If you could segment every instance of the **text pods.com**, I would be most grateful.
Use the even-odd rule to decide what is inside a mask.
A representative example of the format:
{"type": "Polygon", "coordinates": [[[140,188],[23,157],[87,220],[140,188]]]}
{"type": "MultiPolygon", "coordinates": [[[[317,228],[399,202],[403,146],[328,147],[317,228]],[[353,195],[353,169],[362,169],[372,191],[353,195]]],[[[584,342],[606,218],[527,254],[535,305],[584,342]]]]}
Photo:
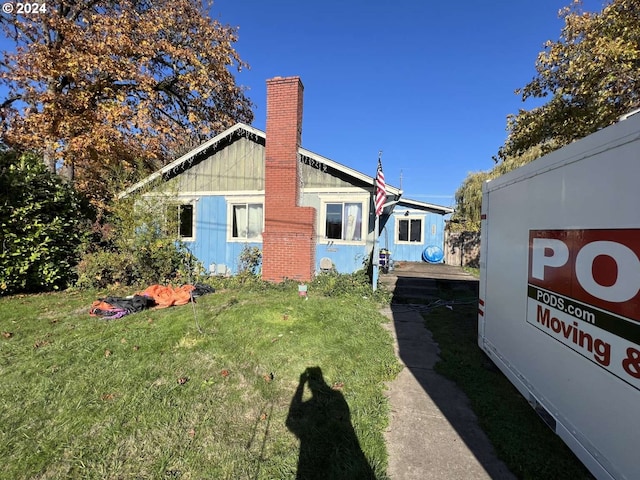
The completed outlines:
{"type": "Polygon", "coordinates": [[[531,230],[529,236],[529,257],[527,307],[527,322],[634,387],[640,389],[640,229],[575,230],[531,230]]]}

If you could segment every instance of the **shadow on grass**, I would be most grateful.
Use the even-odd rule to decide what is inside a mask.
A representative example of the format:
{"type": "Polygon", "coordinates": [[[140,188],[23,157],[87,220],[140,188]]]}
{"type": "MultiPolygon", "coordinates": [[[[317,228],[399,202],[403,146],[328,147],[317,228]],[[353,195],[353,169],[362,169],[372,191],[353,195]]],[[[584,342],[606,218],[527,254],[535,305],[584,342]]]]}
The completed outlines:
{"type": "Polygon", "coordinates": [[[300,440],[300,448],[297,472],[297,480],[330,479],[376,479],[375,475],[362,450],[350,419],[350,411],[343,394],[326,384],[320,367],[309,367],[301,374],[299,383],[291,402],[286,425],[300,440]],[[309,390],[312,396],[305,400],[305,385],[309,390]]]}

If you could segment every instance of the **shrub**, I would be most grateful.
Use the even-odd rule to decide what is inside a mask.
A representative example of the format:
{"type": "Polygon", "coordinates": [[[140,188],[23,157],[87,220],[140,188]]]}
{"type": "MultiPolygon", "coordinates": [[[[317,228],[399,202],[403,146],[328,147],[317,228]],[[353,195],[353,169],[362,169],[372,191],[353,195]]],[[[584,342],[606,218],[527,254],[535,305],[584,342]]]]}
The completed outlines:
{"type": "Polygon", "coordinates": [[[316,276],[310,283],[310,289],[325,296],[333,296],[354,295],[371,298],[379,302],[384,303],[389,302],[391,296],[389,292],[383,288],[379,288],[374,292],[372,289],[371,282],[366,269],[362,269],[350,274],[342,274],[334,272],[322,273],[316,276]]]}
{"type": "Polygon", "coordinates": [[[164,229],[160,227],[161,218],[156,218],[152,220],[147,220],[143,227],[136,229],[136,233],[130,238],[122,238],[122,250],[129,253],[134,262],[134,281],[147,284],[158,283],[183,283],[190,282],[201,273],[202,268],[183,243],[177,240],[164,229]]]}
{"type": "Polygon", "coordinates": [[[95,227],[93,240],[86,245],[84,256],[78,266],[78,288],[103,288],[112,284],[135,285],[163,284],[172,283],[193,283],[203,273],[203,268],[182,242],[176,239],[172,232],[176,231],[171,222],[166,220],[164,214],[163,201],[139,197],[116,202],[106,218],[95,227]]]}
{"type": "Polygon", "coordinates": [[[78,265],[78,279],[76,285],[80,288],[97,288],[102,289],[112,285],[122,284],[127,285],[134,283],[135,278],[133,261],[130,255],[124,253],[107,251],[100,251],[92,253],[86,253],[78,265]]]}
{"type": "Polygon", "coordinates": [[[79,246],[88,229],[88,208],[79,195],[56,175],[47,170],[41,159],[31,154],[17,155],[13,152],[2,151],[0,158],[0,294],[42,291],[64,288],[74,281],[74,269],[79,257],[79,246]]]}
{"type": "Polygon", "coordinates": [[[239,256],[239,263],[238,270],[240,274],[244,273],[257,274],[260,269],[262,261],[262,255],[261,250],[257,247],[250,247],[247,245],[245,245],[242,250],[239,256]]]}

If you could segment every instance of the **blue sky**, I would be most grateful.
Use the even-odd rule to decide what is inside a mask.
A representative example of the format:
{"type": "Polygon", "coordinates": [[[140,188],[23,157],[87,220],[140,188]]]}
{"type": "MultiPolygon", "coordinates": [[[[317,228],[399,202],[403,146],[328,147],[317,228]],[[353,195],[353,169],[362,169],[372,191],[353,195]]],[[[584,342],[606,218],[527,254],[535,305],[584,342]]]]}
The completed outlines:
{"type": "MultiPolygon", "coordinates": [[[[305,148],[374,177],[380,149],[387,182],[404,189],[404,197],[454,207],[454,193],[469,172],[493,167],[493,157],[506,138],[506,117],[520,108],[531,108],[535,104],[523,103],[514,90],[527,84],[534,76],[536,58],[546,40],[558,40],[563,24],[557,13],[572,0],[509,0],[440,2],[417,0],[304,0],[216,0],[210,14],[222,23],[239,27],[239,40],[234,47],[251,68],[236,75],[237,82],[248,87],[248,95],[255,104],[253,125],[264,131],[266,116],[266,79],[276,76],[300,76],[305,88],[302,139],[305,148]]],[[[585,10],[601,11],[602,0],[584,0],[585,10]]]]}
{"type": "MultiPolygon", "coordinates": [[[[387,182],[403,189],[406,198],[454,207],[454,193],[469,172],[490,169],[493,165],[492,158],[506,139],[506,115],[536,104],[524,103],[513,91],[527,84],[535,75],[535,61],[546,40],[558,40],[563,24],[557,13],[572,0],[509,0],[441,2],[422,0],[216,0],[210,14],[221,23],[239,27],[239,41],[234,45],[240,56],[251,68],[236,74],[238,84],[246,86],[248,95],[255,104],[253,126],[264,131],[266,116],[266,79],[278,76],[300,76],[305,88],[302,139],[305,148],[374,177],[380,149],[387,182]]],[[[604,0],[584,0],[584,9],[592,11],[601,11],[604,0]]],[[[0,48],[11,48],[7,40],[0,37],[0,48]]]]}

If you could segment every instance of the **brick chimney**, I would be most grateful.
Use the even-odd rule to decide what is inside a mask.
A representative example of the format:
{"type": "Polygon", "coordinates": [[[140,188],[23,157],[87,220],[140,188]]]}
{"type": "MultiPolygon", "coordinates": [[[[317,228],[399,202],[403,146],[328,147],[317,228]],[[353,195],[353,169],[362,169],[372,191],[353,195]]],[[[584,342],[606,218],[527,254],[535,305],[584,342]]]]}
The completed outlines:
{"type": "Polygon", "coordinates": [[[300,207],[300,163],[298,157],[298,151],[301,141],[303,86],[299,77],[275,77],[267,81],[267,109],[265,159],[265,230],[263,234],[263,251],[262,278],[268,281],[280,282],[287,278],[306,282],[313,277],[315,270],[315,255],[316,241],[315,226],[316,212],[314,207],[300,207]]]}

